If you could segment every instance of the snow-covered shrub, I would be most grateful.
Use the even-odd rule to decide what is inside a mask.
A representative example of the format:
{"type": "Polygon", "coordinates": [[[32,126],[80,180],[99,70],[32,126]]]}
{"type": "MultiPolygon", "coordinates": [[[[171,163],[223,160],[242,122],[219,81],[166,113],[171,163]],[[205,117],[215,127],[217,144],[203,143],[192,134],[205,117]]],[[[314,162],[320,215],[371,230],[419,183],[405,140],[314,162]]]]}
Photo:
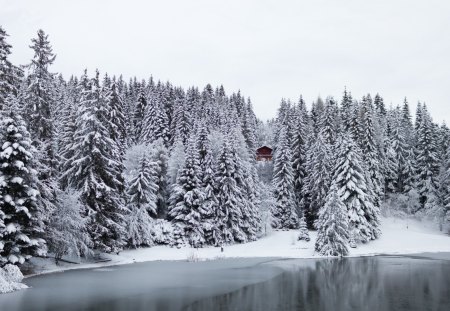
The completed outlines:
{"type": "Polygon", "coordinates": [[[151,246],[155,243],[153,241],[152,230],[152,226],[153,220],[148,213],[144,208],[135,206],[133,205],[127,217],[127,241],[128,245],[132,247],[145,246],[151,246]]]}
{"type": "Polygon", "coordinates": [[[157,219],[156,221],[155,219],[152,228],[152,233],[154,242],[157,244],[171,245],[173,243],[174,237],[174,229],[172,223],[168,221],[161,219],[157,219]]]}
{"type": "Polygon", "coordinates": [[[27,286],[21,283],[23,279],[23,275],[19,269],[16,265],[7,264],[7,265],[0,269],[0,293],[7,293],[22,289],[27,288],[27,286]]]}
{"type": "Polygon", "coordinates": [[[53,213],[50,218],[50,222],[47,231],[47,240],[50,251],[55,255],[56,263],[65,255],[80,257],[81,256],[88,256],[92,254],[91,248],[93,245],[91,238],[87,231],[88,218],[82,216],[85,211],[85,207],[81,202],[79,193],[69,188],[63,192],[58,193],[58,207],[53,213]]]}
{"type": "Polygon", "coordinates": [[[397,194],[391,194],[387,200],[382,205],[382,210],[383,216],[388,217],[398,217],[403,218],[412,215],[418,211],[421,207],[419,194],[416,189],[412,188],[410,191],[404,194],[399,193],[397,194]]]}
{"type": "Polygon", "coordinates": [[[307,228],[307,225],[304,217],[301,217],[299,223],[299,230],[298,241],[303,240],[307,242],[309,242],[310,241],[309,232],[307,228]]]}
{"type": "Polygon", "coordinates": [[[196,262],[200,261],[200,259],[197,252],[194,251],[190,252],[187,256],[187,261],[190,262],[196,262]]]}

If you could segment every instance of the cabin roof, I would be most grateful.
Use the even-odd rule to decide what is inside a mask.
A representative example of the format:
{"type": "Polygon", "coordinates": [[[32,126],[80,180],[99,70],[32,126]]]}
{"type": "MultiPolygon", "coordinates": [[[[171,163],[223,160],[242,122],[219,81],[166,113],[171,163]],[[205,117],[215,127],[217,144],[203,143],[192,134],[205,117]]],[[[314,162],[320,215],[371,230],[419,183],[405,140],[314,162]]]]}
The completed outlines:
{"type": "Polygon", "coordinates": [[[263,146],[261,147],[256,150],[259,155],[261,153],[266,154],[271,154],[272,152],[272,148],[271,148],[267,146],[263,146]]]}

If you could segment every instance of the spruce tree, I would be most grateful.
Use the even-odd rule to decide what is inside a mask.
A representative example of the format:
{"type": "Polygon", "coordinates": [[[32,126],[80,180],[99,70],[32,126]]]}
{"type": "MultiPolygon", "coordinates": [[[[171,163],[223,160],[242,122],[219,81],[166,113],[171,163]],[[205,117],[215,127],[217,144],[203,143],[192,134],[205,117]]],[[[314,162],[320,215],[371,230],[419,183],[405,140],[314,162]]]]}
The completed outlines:
{"type": "Polygon", "coordinates": [[[308,119],[306,106],[301,96],[297,107],[298,113],[298,117],[295,122],[296,122],[293,137],[292,147],[293,153],[293,162],[294,186],[294,190],[296,202],[296,208],[299,215],[304,213],[305,205],[304,201],[305,189],[305,181],[307,177],[306,165],[307,159],[307,149],[308,125],[308,119]]]}
{"type": "Polygon", "coordinates": [[[325,200],[325,205],[320,210],[317,224],[318,230],[317,239],[315,245],[315,250],[320,254],[326,256],[344,256],[348,255],[349,237],[349,220],[347,214],[347,208],[342,201],[342,196],[337,188],[338,186],[334,182],[325,200]]]}
{"type": "Polygon", "coordinates": [[[15,68],[12,64],[8,58],[11,53],[11,45],[6,42],[6,37],[8,36],[5,30],[0,26],[0,111],[8,107],[5,107],[8,96],[17,95],[17,88],[15,84],[16,77],[15,72],[15,68]]]}
{"type": "Polygon", "coordinates": [[[342,126],[342,130],[345,131],[350,131],[352,124],[352,110],[353,101],[351,93],[346,90],[348,89],[345,88],[343,96],[341,103],[341,110],[340,115],[341,113],[342,126]]]}
{"type": "Polygon", "coordinates": [[[86,213],[91,217],[88,226],[88,230],[94,242],[94,247],[99,250],[107,252],[116,252],[121,250],[124,244],[125,235],[124,224],[124,215],[126,211],[122,196],[124,187],[122,174],[123,164],[116,158],[119,153],[117,147],[108,131],[108,113],[106,100],[102,95],[97,73],[96,77],[90,80],[81,94],[80,111],[77,116],[72,158],[68,160],[68,170],[63,174],[63,178],[69,177],[69,184],[81,192],[81,200],[87,207],[86,213]]]}
{"type": "Polygon", "coordinates": [[[141,158],[139,169],[128,185],[126,190],[129,213],[127,220],[128,226],[127,240],[129,245],[135,247],[143,245],[152,245],[153,241],[151,228],[153,224],[151,219],[156,217],[156,211],[157,189],[156,180],[153,179],[155,174],[151,171],[155,168],[149,161],[148,155],[144,153],[141,158]]]}
{"type": "Polygon", "coordinates": [[[122,158],[125,152],[126,144],[126,138],[127,134],[126,129],[126,124],[124,112],[124,104],[121,96],[119,91],[114,77],[109,86],[108,84],[103,86],[107,103],[108,115],[108,131],[110,134],[110,138],[116,143],[120,158],[122,158]]]}
{"type": "Polygon", "coordinates": [[[146,97],[145,89],[142,87],[139,91],[138,95],[137,100],[134,106],[133,117],[133,125],[134,143],[138,143],[142,142],[143,129],[144,125],[144,118],[146,109],[148,105],[147,95],[146,97]]]}
{"type": "Polygon", "coordinates": [[[321,134],[319,134],[316,140],[308,151],[308,160],[307,167],[309,174],[306,183],[306,189],[309,199],[309,207],[306,213],[306,220],[310,228],[312,228],[314,223],[317,219],[318,215],[318,211],[322,208],[325,202],[325,198],[329,189],[331,181],[333,166],[331,151],[331,145],[326,144],[321,134]]]}
{"type": "Polygon", "coordinates": [[[25,104],[24,111],[28,120],[28,124],[33,144],[37,149],[39,157],[38,161],[43,167],[39,169],[39,178],[44,181],[55,175],[57,164],[54,160],[55,156],[54,123],[52,117],[52,111],[55,107],[54,86],[55,88],[54,74],[49,72],[49,68],[53,63],[56,57],[53,53],[48,37],[41,29],[37,34],[37,38],[33,39],[31,47],[34,52],[34,56],[31,62],[27,67],[29,73],[27,77],[27,87],[24,98],[25,104]]]}
{"type": "Polygon", "coordinates": [[[188,146],[185,163],[178,176],[176,184],[172,191],[168,216],[180,231],[179,232],[192,247],[202,247],[205,243],[204,232],[201,224],[202,220],[201,210],[204,197],[199,176],[198,154],[193,141],[191,141],[188,146]]]}
{"type": "Polygon", "coordinates": [[[374,199],[373,203],[378,207],[380,206],[380,201],[383,195],[383,186],[384,182],[381,170],[380,156],[375,134],[375,114],[370,95],[366,96],[361,103],[361,110],[363,117],[362,125],[364,130],[361,134],[363,160],[366,166],[366,172],[369,182],[368,186],[372,186],[370,190],[372,190],[374,199]]]}
{"type": "Polygon", "coordinates": [[[151,158],[151,162],[153,162],[154,170],[152,170],[157,187],[157,212],[158,218],[165,218],[167,214],[167,204],[169,195],[168,182],[167,177],[169,156],[168,155],[168,151],[162,139],[158,139],[148,146],[151,151],[152,149],[151,158]]]}
{"type": "Polygon", "coordinates": [[[417,160],[417,174],[418,190],[421,197],[421,202],[423,207],[431,195],[434,196],[438,188],[439,160],[437,149],[438,150],[434,129],[434,125],[425,105],[422,107],[420,124],[418,125],[417,134],[416,158],[417,160]]]}
{"type": "Polygon", "coordinates": [[[15,97],[9,96],[6,102],[0,128],[1,145],[0,162],[0,264],[10,263],[15,264],[21,264],[32,256],[45,255],[47,248],[45,242],[42,238],[44,231],[44,225],[38,203],[39,197],[37,186],[37,178],[34,163],[34,155],[29,132],[27,131],[25,123],[18,111],[18,104],[15,97]]]}
{"type": "Polygon", "coordinates": [[[236,168],[238,158],[234,146],[231,144],[230,139],[226,139],[223,144],[217,162],[217,166],[215,170],[215,182],[217,186],[217,197],[218,207],[214,216],[216,226],[213,235],[214,245],[223,245],[224,243],[243,242],[246,240],[246,235],[242,229],[241,222],[243,217],[242,212],[242,202],[243,198],[242,191],[238,186],[239,172],[236,168]]]}
{"type": "Polygon", "coordinates": [[[336,187],[341,200],[347,209],[349,220],[349,225],[356,241],[366,242],[375,239],[380,235],[379,224],[379,208],[374,206],[363,165],[359,149],[347,133],[340,138],[340,141],[337,150],[336,164],[332,179],[336,187]]]}
{"type": "Polygon", "coordinates": [[[279,229],[289,229],[298,228],[298,218],[295,206],[293,171],[292,166],[292,157],[286,130],[284,126],[280,131],[277,148],[274,157],[274,176],[273,181],[276,204],[273,214],[274,221],[273,226],[279,229]]]}

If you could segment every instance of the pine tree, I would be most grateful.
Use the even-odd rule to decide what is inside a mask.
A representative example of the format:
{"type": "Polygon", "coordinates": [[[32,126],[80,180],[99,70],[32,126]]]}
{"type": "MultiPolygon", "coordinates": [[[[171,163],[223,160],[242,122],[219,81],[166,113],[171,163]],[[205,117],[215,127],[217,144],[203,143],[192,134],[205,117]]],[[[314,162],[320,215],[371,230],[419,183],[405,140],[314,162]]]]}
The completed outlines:
{"type": "Polygon", "coordinates": [[[324,113],[322,117],[321,115],[319,133],[323,136],[324,142],[330,145],[334,144],[336,140],[337,129],[336,122],[338,118],[338,112],[336,104],[333,98],[330,97],[326,99],[324,113]]]}
{"type": "Polygon", "coordinates": [[[155,217],[157,216],[156,205],[157,196],[156,195],[157,189],[156,180],[153,179],[155,174],[151,171],[155,169],[153,164],[149,160],[148,155],[144,153],[140,161],[140,165],[139,169],[134,176],[130,182],[127,188],[128,202],[129,205],[137,207],[139,209],[144,209],[150,216],[155,217]]]}
{"type": "Polygon", "coordinates": [[[214,221],[216,225],[213,234],[214,245],[223,245],[224,243],[243,242],[246,240],[246,236],[241,227],[242,213],[242,202],[243,198],[241,190],[238,186],[237,181],[240,178],[239,173],[236,169],[237,154],[230,141],[230,139],[226,139],[223,144],[217,162],[217,166],[215,170],[215,181],[217,189],[217,196],[218,208],[214,216],[214,221]]]}
{"type": "Polygon", "coordinates": [[[157,186],[157,212],[158,218],[165,218],[167,214],[167,204],[169,195],[168,182],[167,177],[169,156],[168,155],[168,151],[162,139],[159,139],[150,144],[148,149],[152,150],[151,158],[151,162],[153,162],[154,170],[152,170],[157,186]]]}
{"type": "Polygon", "coordinates": [[[204,199],[204,195],[199,177],[199,172],[198,155],[193,141],[190,141],[188,148],[185,163],[178,176],[176,185],[173,190],[172,194],[170,198],[169,217],[176,226],[181,231],[180,233],[192,247],[202,247],[205,243],[204,232],[201,224],[202,220],[201,208],[204,199]]]}
{"type": "Polygon", "coordinates": [[[5,30],[0,26],[0,111],[8,107],[5,107],[8,96],[17,95],[17,88],[15,84],[16,81],[15,68],[9,60],[8,58],[11,53],[11,45],[6,42],[6,37],[8,36],[5,30]]]}
{"type": "Polygon", "coordinates": [[[135,175],[129,183],[126,191],[128,198],[128,208],[130,212],[127,220],[128,224],[128,237],[127,235],[128,244],[134,247],[144,245],[148,246],[153,244],[153,240],[151,228],[153,224],[151,219],[156,217],[156,212],[157,189],[156,180],[154,180],[155,173],[151,171],[156,168],[149,161],[148,155],[144,153],[140,160],[140,166],[135,175]]]}
{"type": "Polygon", "coordinates": [[[405,142],[408,146],[412,146],[414,141],[414,129],[411,116],[408,102],[406,97],[405,96],[404,102],[402,108],[401,124],[405,138],[405,142]]]}
{"type": "Polygon", "coordinates": [[[337,188],[337,185],[333,183],[326,198],[324,207],[319,212],[319,217],[317,226],[318,230],[317,239],[315,245],[315,250],[325,256],[344,256],[348,255],[349,238],[349,220],[347,214],[347,208],[342,201],[342,196],[337,188]]]}
{"type": "Polygon", "coordinates": [[[124,104],[121,96],[118,90],[117,83],[114,78],[109,86],[108,84],[103,86],[105,89],[106,94],[105,95],[107,103],[107,108],[109,113],[108,118],[108,124],[109,126],[108,131],[110,134],[110,138],[117,144],[117,148],[121,158],[124,155],[126,146],[126,138],[127,134],[126,129],[126,124],[124,112],[124,104]]]}
{"type": "Polygon", "coordinates": [[[21,264],[32,256],[45,255],[47,248],[45,242],[42,238],[44,230],[44,225],[38,205],[39,195],[37,188],[37,181],[30,135],[22,118],[18,113],[18,105],[15,97],[10,96],[7,100],[0,128],[0,136],[2,140],[0,158],[0,263],[21,264]]]}
{"type": "Polygon", "coordinates": [[[344,134],[341,138],[338,146],[337,153],[336,164],[332,179],[336,187],[341,200],[347,209],[351,231],[354,232],[354,238],[358,241],[365,242],[375,239],[380,235],[379,226],[379,208],[374,206],[370,191],[367,185],[367,180],[363,166],[359,149],[349,136],[344,134]]]}
{"type": "Polygon", "coordinates": [[[299,221],[299,233],[298,240],[303,240],[307,242],[311,241],[310,240],[309,233],[308,231],[306,222],[304,217],[301,217],[299,221]]]}
{"type": "Polygon", "coordinates": [[[174,128],[172,138],[173,142],[179,140],[186,145],[189,138],[192,125],[192,117],[189,111],[186,106],[186,101],[184,97],[180,97],[175,101],[174,116],[172,124],[174,128]]]}
{"type": "Polygon", "coordinates": [[[143,125],[141,137],[141,142],[148,144],[150,144],[158,140],[162,140],[165,146],[168,147],[170,135],[169,134],[169,120],[163,105],[157,101],[157,96],[151,96],[149,102],[145,111],[145,115],[143,121],[143,125]]]}
{"type": "Polygon", "coordinates": [[[301,96],[300,98],[298,108],[298,117],[296,121],[295,130],[293,136],[293,143],[292,147],[293,155],[294,190],[296,202],[296,208],[298,215],[303,214],[305,208],[304,204],[305,182],[307,175],[306,169],[307,155],[307,146],[308,126],[308,118],[305,104],[301,96]]]}
{"type": "Polygon", "coordinates": [[[116,157],[119,153],[116,144],[112,140],[108,131],[108,114],[106,101],[102,94],[97,76],[87,83],[86,88],[82,91],[80,103],[80,111],[77,116],[76,123],[76,131],[74,136],[73,155],[67,164],[68,170],[63,174],[63,178],[69,176],[69,184],[81,192],[81,200],[87,207],[87,213],[90,217],[88,229],[96,249],[107,252],[117,252],[123,247],[125,235],[124,226],[124,215],[126,211],[122,195],[124,186],[122,177],[123,165],[116,157]]]}
{"type": "Polygon", "coordinates": [[[318,211],[322,208],[325,202],[325,198],[328,192],[330,186],[333,167],[330,146],[324,142],[324,140],[321,134],[319,134],[316,140],[308,151],[308,158],[307,169],[309,173],[306,183],[306,191],[308,192],[309,202],[309,207],[306,213],[306,220],[310,228],[312,228],[314,223],[317,219],[318,215],[318,211]]]}
{"type": "Polygon", "coordinates": [[[298,218],[295,206],[295,201],[293,189],[294,185],[292,165],[292,157],[285,127],[283,127],[280,131],[277,148],[274,157],[274,176],[273,181],[274,189],[274,193],[276,200],[276,205],[273,214],[274,222],[273,227],[280,229],[289,229],[298,228],[298,218]]]}
{"type": "Polygon", "coordinates": [[[445,219],[449,224],[450,222],[450,146],[447,150],[446,154],[440,173],[440,191],[441,199],[443,206],[443,211],[445,219]]]}
{"type": "Polygon", "coordinates": [[[416,148],[417,170],[417,174],[418,190],[420,194],[423,207],[430,196],[434,196],[438,188],[439,160],[434,129],[434,125],[425,105],[423,105],[421,113],[421,120],[417,130],[417,144],[416,148]]]}
{"type": "Polygon", "coordinates": [[[343,96],[341,103],[341,111],[342,129],[345,131],[350,131],[352,124],[352,116],[353,108],[352,110],[353,100],[350,92],[348,92],[346,88],[345,88],[343,96]]]}
{"type": "Polygon", "coordinates": [[[57,164],[54,160],[55,158],[54,141],[54,124],[52,118],[52,111],[55,107],[54,84],[54,74],[49,72],[49,68],[53,63],[56,57],[53,53],[48,37],[41,29],[37,32],[38,37],[32,40],[32,48],[34,52],[34,56],[31,62],[27,67],[29,71],[27,78],[27,88],[25,92],[25,111],[32,140],[32,143],[37,149],[39,157],[38,161],[43,167],[39,169],[39,178],[44,181],[55,175],[57,164]]]}
{"type": "Polygon", "coordinates": [[[141,88],[138,96],[137,101],[134,107],[133,116],[133,126],[134,142],[137,143],[142,142],[143,129],[145,122],[144,120],[145,112],[147,108],[148,104],[147,99],[144,88],[141,88]]]}
{"type": "Polygon", "coordinates": [[[363,127],[364,131],[361,135],[363,160],[366,166],[366,172],[369,182],[368,186],[373,186],[368,189],[373,191],[373,202],[378,208],[380,205],[380,201],[383,195],[383,186],[384,182],[381,170],[380,157],[375,134],[375,115],[370,95],[368,95],[363,100],[361,104],[361,109],[363,117],[363,127]]]}

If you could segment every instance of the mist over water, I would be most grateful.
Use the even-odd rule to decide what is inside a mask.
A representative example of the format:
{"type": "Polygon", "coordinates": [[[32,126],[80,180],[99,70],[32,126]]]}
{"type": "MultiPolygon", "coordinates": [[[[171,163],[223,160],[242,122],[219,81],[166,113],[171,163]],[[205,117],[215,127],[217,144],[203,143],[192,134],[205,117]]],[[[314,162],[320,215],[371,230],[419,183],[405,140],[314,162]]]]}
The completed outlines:
{"type": "Polygon", "coordinates": [[[153,310],[327,310],[450,310],[450,261],[445,259],[435,259],[423,257],[379,256],[358,258],[281,260],[261,259],[232,259],[193,263],[183,262],[154,262],[99,269],[72,271],[30,278],[25,281],[32,289],[0,296],[0,310],[153,310]]]}

